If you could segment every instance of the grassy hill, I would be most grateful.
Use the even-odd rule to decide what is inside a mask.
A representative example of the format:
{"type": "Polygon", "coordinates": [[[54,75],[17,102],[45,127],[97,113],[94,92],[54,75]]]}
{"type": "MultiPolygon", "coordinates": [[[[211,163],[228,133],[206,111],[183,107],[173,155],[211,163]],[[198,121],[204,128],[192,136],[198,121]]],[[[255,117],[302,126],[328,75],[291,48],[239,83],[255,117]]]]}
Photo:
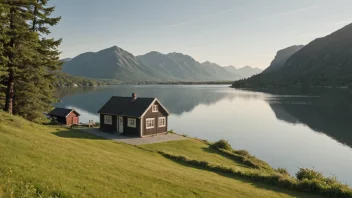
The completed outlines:
{"type": "Polygon", "coordinates": [[[199,159],[249,170],[249,167],[238,162],[234,162],[212,150],[204,143],[194,140],[189,140],[136,147],[96,137],[79,131],[59,127],[38,125],[15,116],[11,116],[0,111],[0,197],[312,197],[307,195],[286,190],[238,178],[228,175],[205,170],[179,163],[164,157],[155,151],[160,150],[182,154],[199,159]]]}

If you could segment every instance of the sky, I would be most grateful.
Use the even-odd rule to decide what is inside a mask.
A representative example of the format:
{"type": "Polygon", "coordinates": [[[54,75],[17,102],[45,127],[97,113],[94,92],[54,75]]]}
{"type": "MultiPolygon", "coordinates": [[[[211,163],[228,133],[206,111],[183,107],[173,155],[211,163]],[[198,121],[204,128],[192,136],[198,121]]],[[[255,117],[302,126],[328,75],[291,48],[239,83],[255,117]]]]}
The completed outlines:
{"type": "Polygon", "coordinates": [[[269,65],[278,50],[294,45],[307,44],[316,38],[325,36],[339,29],[352,22],[352,0],[216,0],[83,0],[50,0],[49,5],[57,7],[53,15],[63,17],[59,24],[51,28],[51,37],[62,38],[63,42],[59,49],[62,53],[60,58],[74,57],[82,53],[90,51],[95,52],[116,45],[135,55],[141,55],[154,50],[162,53],[178,52],[189,55],[199,62],[210,61],[224,66],[231,65],[238,67],[248,65],[264,69],[269,65]]]}

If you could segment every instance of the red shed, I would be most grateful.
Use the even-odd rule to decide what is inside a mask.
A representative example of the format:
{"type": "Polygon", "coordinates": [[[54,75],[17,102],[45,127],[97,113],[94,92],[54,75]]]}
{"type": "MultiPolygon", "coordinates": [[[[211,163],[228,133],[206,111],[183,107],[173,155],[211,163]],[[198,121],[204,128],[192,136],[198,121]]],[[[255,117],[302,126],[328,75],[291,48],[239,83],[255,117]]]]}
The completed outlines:
{"type": "Polygon", "coordinates": [[[58,123],[62,124],[69,125],[79,124],[79,118],[80,114],[76,111],[74,109],[56,108],[55,109],[51,111],[48,115],[53,118],[55,118],[58,122],[58,123]]]}

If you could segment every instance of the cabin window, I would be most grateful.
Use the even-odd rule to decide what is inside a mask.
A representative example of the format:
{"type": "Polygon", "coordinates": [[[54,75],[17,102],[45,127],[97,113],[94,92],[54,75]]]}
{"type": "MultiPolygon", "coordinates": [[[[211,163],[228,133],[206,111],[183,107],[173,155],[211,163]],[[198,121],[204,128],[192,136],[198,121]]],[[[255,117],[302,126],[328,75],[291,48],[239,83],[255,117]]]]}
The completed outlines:
{"type": "Polygon", "coordinates": [[[153,105],[152,108],[152,112],[158,112],[158,105],[153,105]]]}
{"type": "Polygon", "coordinates": [[[107,124],[112,125],[112,116],[108,115],[104,115],[104,123],[107,124]]]}
{"type": "Polygon", "coordinates": [[[155,124],[155,119],[153,118],[150,118],[146,119],[146,129],[149,129],[154,128],[155,124]]]}
{"type": "Polygon", "coordinates": [[[166,125],[166,118],[164,117],[159,117],[158,120],[158,127],[165,127],[166,125]]]}
{"type": "Polygon", "coordinates": [[[131,127],[136,128],[136,119],[132,118],[128,118],[127,123],[128,127],[131,127]]]}

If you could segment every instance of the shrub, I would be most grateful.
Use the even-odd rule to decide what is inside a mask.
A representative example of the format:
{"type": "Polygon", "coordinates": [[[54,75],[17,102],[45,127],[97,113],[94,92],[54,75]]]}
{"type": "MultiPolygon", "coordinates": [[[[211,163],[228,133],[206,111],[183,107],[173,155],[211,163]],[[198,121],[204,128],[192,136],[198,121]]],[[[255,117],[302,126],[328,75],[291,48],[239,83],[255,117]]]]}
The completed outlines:
{"type": "Polygon", "coordinates": [[[176,134],[172,129],[167,132],[167,133],[174,134],[176,134]]]}
{"type": "Polygon", "coordinates": [[[290,175],[288,171],[284,168],[278,168],[276,171],[283,175],[290,175]]]}
{"type": "Polygon", "coordinates": [[[218,149],[222,149],[226,150],[231,151],[233,150],[231,146],[228,142],[228,141],[221,139],[223,140],[220,140],[212,144],[211,143],[211,147],[220,150],[218,149]]]}
{"type": "Polygon", "coordinates": [[[311,180],[315,179],[320,180],[324,180],[324,176],[320,172],[305,168],[300,168],[300,169],[296,174],[297,179],[301,181],[302,180],[306,179],[311,180]]]}
{"type": "Polygon", "coordinates": [[[236,154],[246,157],[251,157],[251,156],[248,151],[244,150],[238,150],[234,151],[236,154]]]}
{"type": "Polygon", "coordinates": [[[204,140],[200,139],[200,141],[201,141],[207,145],[211,145],[211,144],[208,140],[204,140]]]}

